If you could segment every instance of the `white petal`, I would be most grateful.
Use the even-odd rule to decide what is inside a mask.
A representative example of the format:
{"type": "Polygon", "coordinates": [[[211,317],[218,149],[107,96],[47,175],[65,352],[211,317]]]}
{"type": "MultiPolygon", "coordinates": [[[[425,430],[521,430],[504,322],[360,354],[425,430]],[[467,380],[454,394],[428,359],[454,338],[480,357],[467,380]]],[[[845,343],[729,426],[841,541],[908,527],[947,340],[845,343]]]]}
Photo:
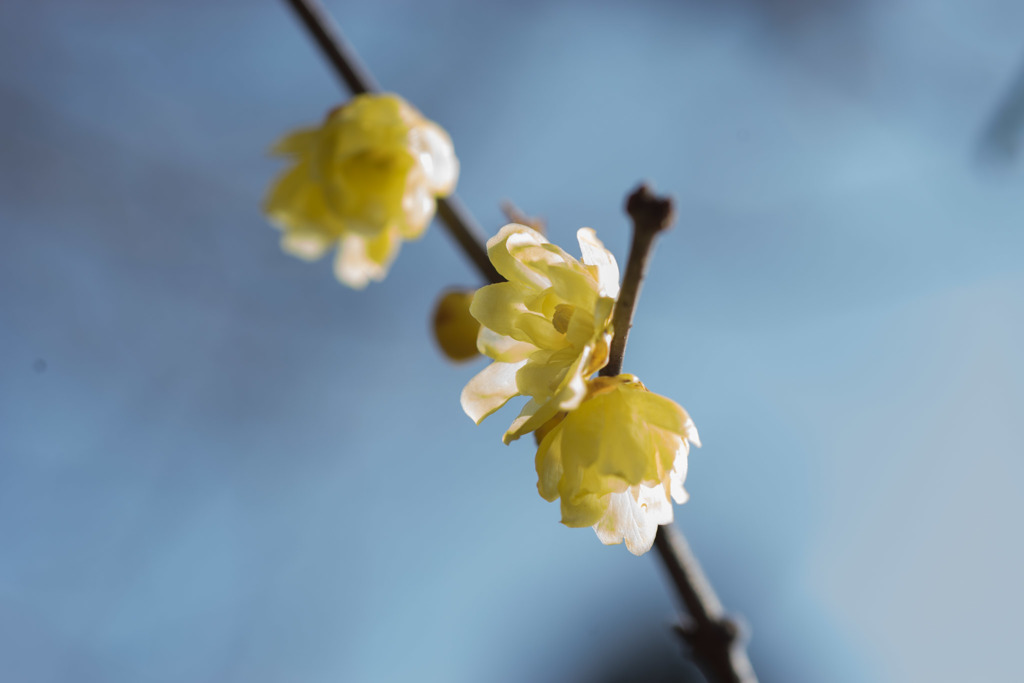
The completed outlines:
{"type": "Polygon", "coordinates": [[[342,238],[335,258],[334,269],[335,275],[339,281],[355,289],[364,289],[372,278],[378,280],[385,276],[382,268],[368,257],[366,249],[366,239],[360,235],[351,234],[342,238]]]}
{"type": "Polygon", "coordinates": [[[698,447],[701,447],[700,438],[694,423],[688,416],[686,423],[685,430],[687,438],[692,444],[698,447]]]}
{"type": "Polygon", "coordinates": [[[661,506],[640,487],[641,500],[634,499],[634,489],[610,494],[608,510],[603,518],[593,527],[599,539],[604,544],[616,544],[625,541],[628,550],[635,555],[642,555],[651,548],[659,525],[666,517],[665,510],[667,506],[667,524],[672,518],[671,505],[661,506]]]}
{"type": "Polygon", "coordinates": [[[451,140],[447,133],[437,125],[432,122],[425,122],[409,133],[418,136],[417,145],[422,151],[418,154],[418,161],[424,172],[431,191],[438,196],[444,196],[449,194],[454,190],[459,174],[459,162],[455,155],[451,140]]]}
{"type": "Polygon", "coordinates": [[[672,498],[676,503],[683,504],[689,499],[689,495],[685,490],[683,486],[686,477],[688,466],[688,446],[685,440],[675,454],[673,468],[670,474],[670,490],[672,498]]]}
{"type": "Polygon", "coordinates": [[[581,228],[577,233],[577,238],[580,245],[583,263],[597,267],[598,277],[602,295],[614,298],[618,297],[620,275],[617,263],[611,252],[606,249],[601,241],[597,238],[594,230],[590,228],[581,228]]]}
{"type": "Polygon", "coordinates": [[[402,206],[406,223],[401,236],[406,239],[415,239],[421,236],[426,229],[436,209],[435,199],[423,182],[413,177],[416,174],[411,174],[402,199],[402,206]]]}
{"type": "Polygon", "coordinates": [[[662,525],[672,523],[674,516],[672,504],[661,485],[650,487],[641,485],[636,488],[637,497],[636,503],[649,520],[656,525],[662,525]]]}
{"type": "Polygon", "coordinates": [[[388,229],[371,237],[354,233],[344,235],[340,241],[339,250],[335,260],[334,268],[336,277],[343,283],[357,289],[364,288],[369,281],[380,281],[384,279],[403,242],[395,229],[388,229]]]}
{"type": "Polygon", "coordinates": [[[325,235],[317,233],[286,232],[281,239],[281,246],[283,251],[299,258],[311,261],[321,258],[335,241],[325,235]]]}
{"type": "Polygon", "coordinates": [[[478,424],[485,418],[503,406],[509,399],[518,394],[515,378],[517,370],[527,362],[525,360],[515,363],[493,362],[469,381],[463,390],[461,396],[461,405],[466,414],[478,424]]]}

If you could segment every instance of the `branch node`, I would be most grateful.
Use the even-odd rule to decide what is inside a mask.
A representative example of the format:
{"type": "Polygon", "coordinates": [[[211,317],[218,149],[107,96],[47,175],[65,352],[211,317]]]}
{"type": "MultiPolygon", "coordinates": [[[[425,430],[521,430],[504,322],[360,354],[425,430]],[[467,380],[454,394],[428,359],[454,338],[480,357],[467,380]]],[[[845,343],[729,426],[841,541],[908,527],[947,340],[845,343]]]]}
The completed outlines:
{"type": "Polygon", "coordinates": [[[727,650],[737,644],[744,644],[747,640],[747,630],[742,622],[729,616],[724,616],[716,620],[712,620],[701,626],[691,622],[675,626],[676,632],[692,647],[697,650],[705,650],[709,649],[716,650],[727,650]]]}
{"type": "Polygon", "coordinates": [[[626,204],[626,211],[633,220],[636,230],[645,232],[658,233],[668,229],[674,221],[674,202],[671,196],[659,196],[653,193],[648,184],[642,182],[635,191],[629,195],[626,204]]]}

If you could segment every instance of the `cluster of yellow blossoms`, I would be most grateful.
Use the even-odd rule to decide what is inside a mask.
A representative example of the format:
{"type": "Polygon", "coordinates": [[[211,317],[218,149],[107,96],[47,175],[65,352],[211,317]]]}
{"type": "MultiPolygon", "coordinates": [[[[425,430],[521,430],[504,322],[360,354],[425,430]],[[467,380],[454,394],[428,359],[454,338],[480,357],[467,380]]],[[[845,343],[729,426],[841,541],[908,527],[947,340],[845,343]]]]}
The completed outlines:
{"type": "Polygon", "coordinates": [[[273,153],[290,158],[295,163],[277,180],[266,197],[264,209],[270,219],[283,231],[282,246],[289,253],[309,260],[321,258],[332,246],[338,246],[334,272],[341,282],[357,289],[384,278],[403,241],[421,237],[436,211],[436,198],[452,193],[457,182],[459,167],[449,135],[398,96],[386,95],[357,95],[352,101],[331,111],[321,126],[294,131],[276,143],[273,153]]]}
{"type": "Polygon", "coordinates": [[[672,499],[681,504],[688,498],[683,486],[690,442],[700,446],[696,428],[686,411],[669,399],[650,392],[632,375],[592,378],[608,361],[612,316],[619,288],[619,274],[616,262],[590,228],[577,231],[583,261],[576,259],[527,226],[509,224],[488,242],[488,254],[497,271],[508,281],[479,289],[469,309],[481,325],[477,348],[495,361],[471,380],[462,392],[462,407],[478,423],[517,395],[530,398],[503,438],[506,444],[533,430],[539,439],[536,460],[539,493],[549,502],[561,498],[562,522],[571,527],[592,526],[603,544],[625,543],[628,549],[639,556],[651,548],[658,526],[673,521],[672,499]]]}
{"type": "MultiPolygon", "coordinates": [[[[476,348],[494,361],[469,382],[461,394],[462,409],[478,423],[517,395],[529,399],[504,436],[505,444],[534,431],[538,444],[536,459],[539,492],[547,501],[561,500],[562,522],[571,527],[592,526],[603,544],[624,543],[634,555],[649,551],[659,525],[673,521],[672,499],[681,504],[688,498],[683,486],[690,442],[699,446],[698,434],[686,411],[670,400],[648,391],[634,376],[594,377],[608,362],[612,333],[612,317],[619,291],[619,270],[615,260],[589,227],[577,231],[582,260],[576,259],[531,228],[512,222],[487,243],[489,259],[506,281],[484,287],[475,293],[452,292],[443,299],[434,318],[444,350],[456,359],[472,356],[472,336],[476,334],[476,348]]],[[[358,289],[384,277],[402,242],[422,235],[436,210],[436,198],[453,192],[459,166],[448,134],[395,95],[362,95],[330,113],[321,127],[299,130],[283,138],[273,150],[295,162],[271,188],[264,206],[269,218],[283,230],[282,246],[288,253],[314,260],[337,244],[335,272],[340,281],[358,289]]]]}

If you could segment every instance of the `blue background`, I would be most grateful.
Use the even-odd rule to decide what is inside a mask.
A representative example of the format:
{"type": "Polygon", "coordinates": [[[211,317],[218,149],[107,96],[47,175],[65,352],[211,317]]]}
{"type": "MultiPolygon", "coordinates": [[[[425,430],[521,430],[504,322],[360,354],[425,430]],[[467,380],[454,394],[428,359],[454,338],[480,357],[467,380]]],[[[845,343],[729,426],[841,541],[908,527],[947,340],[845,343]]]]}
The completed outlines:
{"type": "MultiPolygon", "coordinates": [[[[258,206],[279,165],[265,151],[285,130],[317,121],[344,93],[283,2],[6,0],[0,8],[0,674],[16,682],[594,681],[681,665],[668,629],[674,611],[657,560],[599,544],[592,532],[559,526],[557,507],[537,497],[529,439],[504,448],[497,439],[513,415],[501,413],[476,429],[459,409],[458,392],[481,364],[448,366],[431,345],[427,320],[437,292],[477,279],[439,225],[404,249],[386,282],[355,293],[334,282],[327,262],[309,265],[282,254],[258,206]]],[[[691,410],[705,445],[690,456],[689,501],[676,515],[725,602],[753,625],[752,658],[764,682],[1013,680],[1024,630],[1020,414],[1024,411],[1024,172],[1018,159],[978,146],[1024,59],[1024,4],[1013,0],[580,2],[389,2],[328,4],[378,79],[451,131],[463,168],[458,192],[491,232],[500,227],[502,198],[547,219],[552,239],[570,248],[576,228],[590,225],[622,261],[629,241],[622,198],[642,178],[677,197],[678,223],[656,252],[628,350],[626,369],[691,410]]]]}

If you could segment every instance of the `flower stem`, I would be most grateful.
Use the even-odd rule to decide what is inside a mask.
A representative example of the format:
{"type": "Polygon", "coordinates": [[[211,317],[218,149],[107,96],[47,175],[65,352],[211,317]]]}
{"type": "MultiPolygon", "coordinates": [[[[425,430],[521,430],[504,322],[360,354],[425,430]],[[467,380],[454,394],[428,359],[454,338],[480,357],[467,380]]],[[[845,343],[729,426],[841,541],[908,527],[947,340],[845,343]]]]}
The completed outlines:
{"type": "MultiPolygon", "coordinates": [[[[361,62],[353,49],[344,39],[336,26],[318,0],[286,0],[352,94],[380,92],[380,87],[369,71],[361,62]]],[[[453,237],[486,282],[495,283],[504,281],[492,264],[487,254],[485,233],[455,194],[438,199],[438,214],[453,237]]]]}
{"type": "MultiPolygon", "coordinates": [[[[756,683],[757,679],[745,650],[745,636],[738,623],[726,615],[720,602],[683,535],[674,525],[659,526],[654,544],[689,616],[686,623],[677,627],[677,632],[690,650],[696,663],[712,683],[756,683]]],[[[613,339],[608,363],[600,374],[604,376],[616,376],[621,372],[626,344],[639,294],[656,237],[670,227],[674,219],[672,198],[654,195],[647,186],[642,184],[627,199],[626,210],[634,222],[633,238],[621,289],[613,316],[613,339]]]]}
{"type": "MultiPolygon", "coordinates": [[[[756,683],[756,678],[746,654],[740,627],[725,615],[722,606],[681,533],[673,526],[661,526],[656,536],[655,546],[690,617],[689,623],[677,627],[677,631],[690,649],[696,662],[713,683],[756,683]]],[[[619,374],[633,314],[655,237],[670,226],[672,219],[671,199],[654,196],[643,184],[628,198],[627,211],[634,220],[633,242],[613,320],[615,332],[610,353],[610,362],[600,374],[610,376],[619,374]]],[[[352,93],[376,92],[380,88],[316,0],[287,0],[352,93]]],[[[483,231],[454,194],[438,201],[438,212],[453,237],[486,281],[494,283],[505,280],[495,270],[487,255],[483,231]]]]}

